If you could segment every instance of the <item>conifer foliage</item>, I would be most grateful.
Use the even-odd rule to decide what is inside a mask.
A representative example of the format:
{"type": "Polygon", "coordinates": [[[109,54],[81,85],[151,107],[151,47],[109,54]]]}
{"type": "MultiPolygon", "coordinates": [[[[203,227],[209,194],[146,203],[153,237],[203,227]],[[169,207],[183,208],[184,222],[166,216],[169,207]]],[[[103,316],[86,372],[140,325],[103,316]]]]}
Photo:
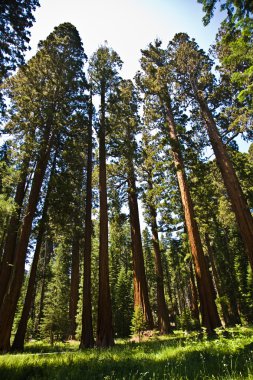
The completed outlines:
{"type": "MultiPolygon", "coordinates": [[[[8,0],[3,0],[0,4],[0,48],[0,84],[2,84],[3,80],[20,65],[24,64],[24,53],[29,48],[30,32],[29,30],[35,20],[32,12],[39,6],[39,0],[16,0],[12,1],[8,0]]],[[[4,110],[4,105],[1,93],[0,96],[0,112],[4,110]]]]}
{"type": "Polygon", "coordinates": [[[107,189],[106,151],[106,117],[107,103],[109,92],[114,90],[119,78],[117,70],[121,67],[122,63],[117,53],[105,45],[99,48],[97,52],[92,57],[90,61],[89,72],[93,93],[100,95],[100,108],[98,132],[99,144],[99,191],[100,213],[99,255],[99,284],[98,307],[97,340],[97,345],[104,347],[110,346],[114,344],[112,321],[112,311],[109,278],[108,235],[108,212],[107,189]]]}
{"type": "Polygon", "coordinates": [[[85,57],[79,35],[75,28],[70,24],[62,24],[44,41],[40,43],[38,53],[7,82],[7,89],[12,99],[10,110],[10,121],[7,126],[14,137],[15,143],[21,148],[15,153],[19,155],[16,164],[18,169],[21,160],[20,177],[16,191],[18,210],[14,212],[10,219],[1,266],[1,290],[2,294],[0,314],[1,326],[1,351],[9,350],[12,323],[24,276],[25,263],[28,245],[33,221],[40,199],[41,188],[44,181],[47,168],[50,163],[50,158],[54,151],[60,149],[59,145],[66,139],[66,135],[71,132],[70,127],[77,124],[84,111],[85,99],[83,95],[85,79],[82,69],[83,63],[85,57]]]}
{"type": "MultiPolygon", "coordinates": [[[[120,78],[122,62],[118,54],[105,43],[92,54],[85,68],[86,57],[78,31],[70,22],[57,26],[47,38],[39,43],[37,53],[25,64],[22,57],[29,40],[28,29],[34,20],[32,14],[39,1],[17,1],[0,3],[1,18],[0,30],[4,37],[0,46],[1,87],[7,100],[4,130],[9,137],[0,150],[0,353],[24,350],[26,339],[47,339],[53,345],[56,340],[80,339],[80,349],[113,346],[117,337],[129,337],[131,333],[141,338],[143,331],[157,329],[160,334],[170,334],[175,327],[190,330],[203,328],[211,335],[217,327],[253,322],[252,290],[253,246],[253,174],[252,143],[248,153],[240,153],[235,137],[239,135],[252,142],[252,2],[220,1],[222,8],[227,10],[227,16],[222,24],[213,50],[220,61],[217,68],[208,55],[185,33],[177,33],[165,48],[159,38],[141,50],[140,69],[133,80],[120,78]],[[214,153],[207,158],[206,149],[214,153]]],[[[206,14],[204,22],[209,22],[218,1],[200,1],[206,14]]]]}

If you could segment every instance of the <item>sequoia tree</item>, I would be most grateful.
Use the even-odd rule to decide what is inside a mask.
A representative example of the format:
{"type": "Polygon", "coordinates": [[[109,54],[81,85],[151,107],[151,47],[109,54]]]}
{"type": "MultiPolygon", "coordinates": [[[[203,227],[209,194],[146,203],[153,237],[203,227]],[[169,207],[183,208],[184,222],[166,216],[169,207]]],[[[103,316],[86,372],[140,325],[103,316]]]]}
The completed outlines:
{"type": "Polygon", "coordinates": [[[189,242],[194,263],[200,300],[200,309],[202,317],[202,324],[206,327],[209,332],[220,325],[220,321],[215,302],[215,298],[213,286],[209,272],[206,263],[198,227],[195,217],[193,204],[188,185],[177,129],[177,125],[174,116],[173,103],[173,99],[169,91],[171,88],[171,79],[170,68],[166,59],[166,55],[164,50],[160,48],[161,42],[157,40],[154,45],[150,43],[148,49],[142,51],[141,65],[143,72],[138,75],[137,79],[144,93],[148,96],[155,96],[157,100],[162,106],[166,115],[167,124],[166,124],[168,132],[172,154],[180,192],[189,242]]]}
{"type": "Polygon", "coordinates": [[[47,190],[42,213],[41,218],[38,224],[38,232],[36,242],[36,246],[30,271],[26,294],[22,311],[21,316],[16,334],[13,342],[11,347],[12,351],[23,351],[24,347],[25,336],[30,312],[32,304],[34,300],[35,294],[35,290],[36,276],[37,268],[40,256],[43,239],[45,233],[48,220],[47,219],[47,215],[49,203],[49,199],[52,183],[52,178],[55,170],[56,160],[56,155],[51,169],[50,177],[47,190]]]}
{"type": "Polygon", "coordinates": [[[38,53],[9,80],[7,84],[12,101],[10,106],[12,133],[17,136],[27,136],[32,129],[34,138],[31,142],[31,146],[34,150],[32,155],[33,159],[34,172],[29,194],[26,201],[27,205],[24,209],[18,227],[20,231],[12,254],[13,262],[0,311],[0,351],[8,351],[10,347],[10,335],[16,308],[24,276],[26,254],[33,221],[39,199],[41,188],[47,168],[48,162],[52,153],[60,139],[61,134],[68,132],[74,113],[83,108],[84,100],[82,94],[85,83],[82,69],[85,56],[79,34],[73,25],[66,23],[55,28],[54,32],[44,41],[40,42],[38,53]]]}
{"type": "Polygon", "coordinates": [[[232,19],[239,19],[243,17],[248,17],[252,12],[253,14],[253,5],[251,0],[215,0],[196,0],[199,1],[197,2],[202,4],[202,8],[205,13],[205,17],[204,15],[203,20],[204,25],[207,25],[210,21],[211,17],[213,17],[215,8],[217,3],[219,3],[221,12],[222,11],[227,11],[227,17],[228,21],[232,21],[232,19]]]}
{"type": "Polygon", "coordinates": [[[124,176],[128,185],[127,190],[131,232],[133,262],[134,284],[134,304],[135,308],[141,308],[145,320],[149,329],[153,328],[153,318],[150,306],[144,263],[138,203],[138,195],[136,181],[136,168],[137,146],[135,136],[138,131],[139,122],[138,111],[138,99],[137,92],[133,84],[130,80],[125,80],[120,82],[117,95],[112,100],[113,104],[110,109],[116,147],[116,151],[120,162],[121,174],[125,173],[124,176]]]}
{"type": "Polygon", "coordinates": [[[88,125],[87,148],[86,182],[86,189],[85,212],[85,233],[84,238],[83,271],[83,297],[82,304],[83,308],[82,317],[82,329],[80,343],[80,348],[89,348],[94,346],[93,328],[92,317],[92,305],[91,282],[91,262],[92,240],[92,193],[92,168],[93,164],[92,155],[92,132],[93,122],[92,124],[93,114],[92,94],[91,92],[89,102],[89,118],[88,125]]]}
{"type": "Polygon", "coordinates": [[[93,55],[90,60],[89,67],[89,75],[93,94],[98,94],[100,98],[100,109],[98,135],[99,143],[99,184],[100,220],[99,251],[99,287],[98,306],[97,337],[96,342],[99,347],[107,347],[114,344],[112,320],[112,311],[109,278],[108,245],[108,215],[107,192],[106,154],[106,140],[107,124],[106,115],[108,95],[118,81],[118,69],[121,67],[122,63],[117,53],[105,45],[100,47],[93,55]]]}
{"type": "MultiPolygon", "coordinates": [[[[28,47],[30,36],[29,28],[33,25],[34,19],[33,13],[39,4],[39,0],[11,0],[13,1],[3,0],[0,4],[0,33],[1,37],[0,52],[0,85],[4,79],[20,65],[24,64],[24,54],[28,47]]],[[[0,96],[0,111],[3,110],[2,98],[0,96]]]]}
{"type": "Polygon", "coordinates": [[[226,147],[221,138],[215,118],[217,102],[214,96],[215,87],[215,78],[211,71],[212,63],[208,56],[200,49],[195,41],[190,39],[187,34],[181,33],[176,35],[169,45],[169,55],[175,71],[175,79],[181,95],[183,93],[197,103],[215,155],[217,165],[221,173],[228,196],[235,214],[238,226],[252,269],[253,269],[253,219],[249,208],[226,147]]]}
{"type": "Polygon", "coordinates": [[[143,134],[143,163],[142,168],[143,178],[145,182],[144,203],[146,211],[146,219],[151,228],[153,249],[154,253],[156,285],[157,301],[158,325],[159,333],[166,334],[171,332],[168,309],[166,304],[164,290],[164,280],[160,246],[158,230],[157,211],[157,203],[159,197],[156,183],[155,182],[155,177],[157,174],[157,152],[154,146],[154,141],[152,141],[152,137],[147,132],[143,134]]]}

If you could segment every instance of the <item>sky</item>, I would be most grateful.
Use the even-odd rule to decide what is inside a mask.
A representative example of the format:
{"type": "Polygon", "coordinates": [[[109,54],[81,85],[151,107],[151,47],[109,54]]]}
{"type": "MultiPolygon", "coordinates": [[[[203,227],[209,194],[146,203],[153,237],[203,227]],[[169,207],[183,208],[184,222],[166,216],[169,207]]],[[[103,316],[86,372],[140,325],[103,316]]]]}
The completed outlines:
{"type": "MultiPolygon", "coordinates": [[[[201,5],[195,0],[40,0],[41,5],[34,14],[36,21],[31,29],[31,50],[27,55],[27,60],[36,53],[38,42],[44,39],[53,31],[54,27],[64,22],[70,22],[77,28],[83,42],[85,52],[88,58],[106,41],[119,55],[124,63],[121,74],[124,79],[132,79],[139,68],[140,50],[146,48],[148,44],[158,38],[162,39],[164,48],[175,34],[181,32],[187,32],[191,38],[195,38],[200,47],[207,51],[214,42],[217,31],[221,22],[226,16],[217,10],[209,25],[204,27],[202,21],[203,14],[201,5]]],[[[240,150],[247,151],[248,147],[241,143],[240,150]]],[[[142,228],[144,220],[141,216],[142,228]]]]}
{"type": "MultiPolygon", "coordinates": [[[[41,5],[34,14],[36,20],[31,30],[31,39],[30,43],[31,49],[27,54],[27,60],[36,53],[38,42],[45,39],[53,31],[54,27],[64,22],[70,22],[76,27],[83,42],[85,52],[88,58],[105,42],[118,53],[124,63],[120,75],[125,79],[132,79],[139,69],[139,60],[141,56],[141,49],[145,49],[149,43],[157,38],[161,39],[165,48],[175,34],[181,32],[188,33],[191,38],[195,38],[200,47],[206,51],[215,41],[215,36],[221,22],[225,17],[225,13],[220,13],[218,6],[209,25],[205,27],[202,22],[202,5],[195,0],[40,0],[41,5]]],[[[249,144],[239,139],[240,151],[248,151],[249,144]]]]}
{"type": "Polygon", "coordinates": [[[27,59],[35,54],[39,40],[44,39],[53,31],[54,27],[64,22],[71,22],[78,30],[82,40],[86,54],[89,58],[105,40],[119,55],[124,63],[121,74],[124,79],[133,78],[139,68],[140,50],[146,48],[148,44],[157,38],[161,39],[165,47],[177,32],[185,32],[196,39],[201,48],[207,50],[214,41],[219,24],[224,17],[218,11],[207,27],[203,27],[202,20],[203,14],[201,5],[195,0],[40,0],[41,5],[34,14],[36,21],[31,29],[31,44],[32,49],[27,55],[27,59]]]}

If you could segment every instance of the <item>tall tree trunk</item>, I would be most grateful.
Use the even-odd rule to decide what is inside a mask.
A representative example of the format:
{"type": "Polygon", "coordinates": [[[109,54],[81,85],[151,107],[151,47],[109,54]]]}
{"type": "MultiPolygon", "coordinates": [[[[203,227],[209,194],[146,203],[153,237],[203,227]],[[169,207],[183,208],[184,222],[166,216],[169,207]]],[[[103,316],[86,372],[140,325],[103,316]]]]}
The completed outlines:
{"type": "MultiPolygon", "coordinates": [[[[168,311],[165,299],[164,288],[164,280],[162,264],[161,258],[161,254],[159,241],[157,221],[157,212],[153,204],[149,202],[148,206],[149,208],[151,219],[150,226],[151,224],[152,240],[155,257],[155,270],[156,276],[157,296],[158,328],[161,334],[167,334],[172,331],[170,324],[168,311]]],[[[151,192],[153,189],[152,175],[148,170],[148,187],[151,192]]]]}
{"type": "MultiPolygon", "coordinates": [[[[231,273],[227,273],[227,275],[229,278],[229,291],[232,295],[232,300],[230,294],[228,294],[221,278],[220,274],[217,269],[214,252],[210,240],[208,233],[205,233],[205,240],[211,265],[212,270],[215,283],[218,295],[221,300],[221,304],[222,312],[224,320],[224,323],[226,327],[230,326],[234,326],[241,323],[240,317],[238,311],[238,307],[235,293],[233,288],[234,288],[233,284],[231,282],[231,273]],[[226,295],[228,299],[228,304],[221,299],[226,295]],[[232,287],[232,292],[230,290],[232,287]]],[[[231,270],[230,264],[227,268],[230,272],[231,270]]]]}
{"type": "Polygon", "coordinates": [[[7,292],[8,282],[10,279],[14,263],[15,255],[15,250],[18,237],[18,233],[20,225],[20,218],[23,202],[25,195],[26,186],[28,169],[30,160],[26,157],[22,165],[20,178],[17,187],[14,202],[15,200],[16,210],[11,216],[8,227],[4,246],[4,250],[0,267],[0,305],[2,305],[5,294],[7,292]]]}
{"type": "Polygon", "coordinates": [[[210,242],[208,234],[206,232],[205,236],[205,240],[210,261],[214,279],[215,284],[218,296],[221,300],[220,305],[221,303],[222,316],[223,322],[226,328],[227,327],[229,326],[229,317],[228,308],[226,304],[222,301],[222,296],[223,298],[224,294],[221,283],[220,282],[220,277],[218,273],[214,259],[213,250],[211,245],[210,242]]]}
{"type": "MultiPolygon", "coordinates": [[[[79,278],[80,280],[79,270],[80,258],[79,260],[80,250],[80,240],[79,231],[75,228],[72,245],[71,271],[70,292],[69,312],[70,330],[70,334],[71,339],[75,339],[76,325],[76,321],[77,309],[79,294],[79,278]]],[[[78,228],[78,226],[75,227],[78,228]]]]}
{"type": "Polygon", "coordinates": [[[190,298],[191,304],[190,303],[191,314],[192,318],[196,320],[196,321],[199,326],[200,321],[199,320],[199,315],[198,298],[198,294],[195,282],[194,272],[193,270],[192,259],[190,262],[190,288],[191,300],[190,298]]]}
{"type": "Polygon", "coordinates": [[[128,184],[128,193],[130,216],[131,234],[132,244],[133,262],[134,284],[134,307],[141,307],[147,323],[149,329],[153,329],[154,325],[149,299],[147,283],[144,264],[143,251],[141,236],[141,232],[140,225],[139,216],[136,187],[134,171],[133,162],[129,159],[128,184]]]}
{"type": "Polygon", "coordinates": [[[193,259],[199,294],[200,304],[200,310],[202,318],[202,325],[206,328],[208,332],[212,332],[217,327],[221,325],[220,320],[215,302],[215,296],[213,291],[213,287],[210,274],[206,264],[198,227],[195,218],[193,205],[186,178],[183,160],[181,154],[179,143],[176,130],[176,125],[173,116],[170,104],[170,100],[167,100],[166,105],[167,116],[169,135],[173,157],[174,164],[176,171],[181,197],[189,242],[193,259]]]}
{"type": "Polygon", "coordinates": [[[239,182],[226,148],[222,141],[212,114],[204,98],[197,92],[196,98],[198,102],[207,127],[207,130],[214,153],[216,157],[217,166],[219,167],[233,210],[235,214],[240,233],[250,262],[251,268],[253,271],[253,219],[239,182]]]}
{"type": "MultiPolygon", "coordinates": [[[[179,310],[177,302],[177,298],[176,298],[175,294],[173,294],[171,283],[171,275],[169,271],[168,264],[167,259],[164,265],[165,273],[165,283],[166,287],[170,302],[171,307],[170,318],[171,322],[174,322],[175,320],[175,316],[179,314],[179,310]]],[[[173,269],[172,270],[173,272],[173,269]]]]}
{"type": "Polygon", "coordinates": [[[53,242],[51,238],[47,238],[45,241],[45,247],[43,259],[43,264],[41,280],[41,284],[40,297],[38,311],[37,316],[35,321],[35,325],[34,332],[36,337],[38,336],[41,323],[43,317],[43,313],[45,296],[47,281],[47,268],[49,267],[49,263],[51,259],[53,252],[53,242]]]}
{"type": "Polygon", "coordinates": [[[22,313],[11,349],[13,351],[23,351],[24,347],[24,343],[30,311],[34,298],[35,285],[36,279],[37,266],[41,250],[42,243],[45,230],[45,220],[46,214],[45,216],[43,210],[43,215],[40,222],[39,233],[38,232],[36,247],[31,268],[27,290],[23,308],[22,313]]]}
{"type": "Polygon", "coordinates": [[[99,136],[99,184],[100,206],[100,223],[99,246],[99,284],[98,307],[97,332],[97,337],[96,342],[98,347],[108,347],[113,345],[114,343],[112,320],[112,309],[109,280],[109,268],[108,245],[108,216],[107,193],[106,155],[105,140],[105,89],[102,84],[101,97],[101,114],[99,136]]]}
{"type": "Polygon", "coordinates": [[[24,347],[25,336],[30,312],[35,296],[35,291],[36,277],[39,258],[40,256],[42,243],[45,232],[46,226],[47,214],[49,202],[49,197],[51,190],[51,183],[53,174],[54,174],[56,162],[56,155],[55,153],[54,161],[52,166],[51,171],[47,192],[44,204],[41,219],[39,223],[39,230],[37,238],[36,246],[32,263],[28,284],[26,295],[22,311],[21,317],[19,322],[18,327],[11,349],[13,351],[23,351],[24,347]]]}
{"type": "Polygon", "coordinates": [[[0,272],[1,274],[1,270],[2,264],[4,247],[7,234],[7,230],[9,223],[10,217],[7,217],[5,220],[1,237],[0,250],[0,272]]]}
{"type": "Polygon", "coordinates": [[[85,230],[84,243],[83,266],[83,300],[82,323],[82,330],[81,335],[80,348],[92,348],[94,345],[93,326],[92,317],[92,303],[91,280],[91,261],[92,239],[92,120],[93,112],[92,95],[90,95],[89,114],[88,137],[87,165],[86,193],[85,214],[85,230]]]}
{"type": "Polygon", "coordinates": [[[186,311],[186,299],[184,282],[182,276],[182,274],[180,270],[178,270],[175,277],[176,289],[177,296],[179,309],[179,315],[181,315],[185,313],[186,311]]]}
{"type": "MultiPolygon", "coordinates": [[[[224,254],[226,269],[229,269],[229,272],[226,278],[228,285],[226,288],[227,290],[227,294],[229,301],[229,307],[230,325],[234,326],[237,324],[241,324],[241,320],[239,312],[238,291],[238,286],[234,260],[234,256],[232,252],[230,252],[229,245],[229,235],[225,227],[225,242],[226,248],[224,254]]],[[[240,233],[238,233],[239,237],[240,239],[240,233]]],[[[245,254],[246,259],[247,261],[247,257],[245,254]]]]}
{"type": "Polygon", "coordinates": [[[51,149],[52,136],[50,137],[50,133],[48,130],[45,134],[45,138],[42,144],[33,179],[26,212],[23,220],[22,227],[18,243],[15,252],[15,259],[10,278],[7,291],[4,297],[0,310],[0,323],[1,327],[0,334],[0,352],[7,352],[10,348],[10,337],[17,304],[21,290],[24,276],[26,254],[33,220],[36,210],[39,198],[40,191],[44,177],[51,149]]]}

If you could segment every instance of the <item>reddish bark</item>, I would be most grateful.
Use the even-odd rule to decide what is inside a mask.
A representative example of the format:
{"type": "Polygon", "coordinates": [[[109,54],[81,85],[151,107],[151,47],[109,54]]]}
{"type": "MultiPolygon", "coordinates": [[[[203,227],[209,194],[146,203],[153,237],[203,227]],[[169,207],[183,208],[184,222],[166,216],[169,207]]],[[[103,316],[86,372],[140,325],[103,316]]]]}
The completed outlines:
{"type": "Polygon", "coordinates": [[[24,347],[24,343],[27,326],[30,313],[33,302],[34,301],[35,293],[36,278],[38,263],[40,255],[43,238],[45,232],[47,215],[49,200],[49,195],[51,191],[51,182],[53,173],[54,173],[56,161],[56,155],[53,163],[46,196],[43,208],[41,219],[39,223],[39,230],[37,238],[36,246],[33,259],[31,268],[29,278],[26,295],[22,312],[18,327],[11,349],[13,351],[23,351],[24,347]]]}
{"type": "MultiPolygon", "coordinates": [[[[156,280],[157,284],[157,304],[158,324],[158,328],[161,334],[169,334],[172,330],[170,324],[168,311],[165,299],[164,288],[164,281],[162,263],[161,258],[161,254],[159,242],[157,220],[157,213],[154,205],[150,204],[148,205],[149,209],[151,218],[151,223],[152,240],[154,252],[156,280]]],[[[149,178],[148,179],[148,184],[149,190],[153,191],[153,186],[152,179],[150,171],[148,173],[149,178]]]]}
{"type": "Polygon", "coordinates": [[[180,148],[176,130],[176,126],[171,109],[170,102],[168,99],[166,106],[168,126],[169,135],[173,154],[173,159],[178,181],[181,197],[185,219],[189,242],[193,259],[199,294],[200,304],[200,310],[202,318],[202,325],[206,328],[208,332],[212,332],[217,327],[221,325],[216,305],[211,278],[208,270],[206,264],[198,227],[195,218],[193,205],[186,178],[183,160],[181,156],[180,148]]]}
{"type": "Polygon", "coordinates": [[[173,295],[173,292],[171,286],[171,282],[169,270],[167,261],[166,263],[165,261],[165,283],[169,298],[171,307],[170,314],[170,319],[174,321],[175,317],[175,316],[179,314],[179,309],[177,299],[175,295],[173,295]]]}
{"type": "Polygon", "coordinates": [[[149,329],[152,329],[154,327],[153,318],[150,305],[148,294],[148,290],[145,271],[141,235],[139,216],[136,186],[133,164],[129,159],[128,187],[129,187],[128,193],[130,216],[131,233],[132,245],[133,261],[134,283],[134,306],[141,307],[147,323],[149,329]]]}
{"type": "MultiPolygon", "coordinates": [[[[221,284],[220,284],[218,272],[214,261],[213,252],[212,248],[209,241],[209,238],[206,233],[205,235],[205,239],[207,247],[209,259],[210,259],[211,267],[213,274],[215,284],[217,292],[219,298],[223,296],[224,294],[222,290],[221,284]]],[[[221,307],[222,313],[221,317],[225,326],[225,327],[229,326],[229,320],[228,309],[224,303],[222,301],[221,303],[221,307]]]]}
{"type": "Polygon", "coordinates": [[[252,270],[253,270],[253,219],[239,182],[231,161],[226,149],[226,147],[223,143],[220,136],[215,122],[211,112],[208,107],[207,103],[201,95],[198,93],[195,95],[198,102],[204,119],[206,123],[207,130],[214,153],[216,157],[217,166],[219,167],[232,207],[235,214],[240,233],[247,253],[252,270]]]}
{"type": "Polygon", "coordinates": [[[76,325],[76,319],[77,309],[79,294],[79,265],[80,261],[79,256],[80,241],[79,232],[75,230],[74,234],[72,246],[72,251],[71,272],[70,293],[69,312],[70,330],[70,334],[69,334],[71,339],[75,339],[76,325]]]}
{"type": "Polygon", "coordinates": [[[88,138],[87,165],[86,193],[85,216],[85,225],[84,248],[84,252],[83,261],[84,265],[83,278],[83,302],[82,325],[82,331],[81,335],[80,348],[90,348],[94,346],[93,328],[92,317],[92,304],[91,281],[91,261],[92,239],[92,113],[92,99],[90,96],[89,115],[88,138]]]}
{"type": "Polygon", "coordinates": [[[0,323],[1,327],[0,334],[0,352],[7,352],[10,348],[10,339],[12,326],[19,297],[24,277],[25,262],[27,249],[33,220],[39,198],[40,191],[44,177],[51,149],[52,135],[49,142],[49,129],[45,135],[45,140],[42,145],[36,167],[33,179],[27,208],[24,217],[18,243],[15,252],[15,259],[10,278],[7,291],[5,294],[0,310],[0,323]]]}
{"type": "Polygon", "coordinates": [[[229,304],[225,303],[221,301],[221,308],[225,326],[234,326],[241,323],[240,317],[238,312],[238,308],[237,301],[234,293],[231,301],[229,296],[226,292],[222,285],[222,283],[220,280],[220,276],[217,269],[215,261],[215,258],[212,245],[211,244],[208,234],[206,232],[205,236],[205,240],[211,265],[212,270],[215,283],[218,295],[221,300],[226,294],[228,297],[229,304]]]}
{"type": "Polygon", "coordinates": [[[53,250],[53,242],[51,238],[47,238],[45,241],[45,247],[43,259],[43,263],[41,279],[40,296],[38,311],[36,319],[34,333],[35,331],[35,337],[38,333],[39,335],[39,330],[43,316],[43,310],[44,306],[45,294],[47,282],[47,269],[49,265],[52,256],[53,250]]]}
{"type": "Polygon", "coordinates": [[[42,243],[43,237],[45,230],[45,222],[42,216],[42,218],[37,239],[36,247],[30,272],[29,280],[26,295],[22,312],[18,327],[11,349],[13,351],[24,351],[24,346],[25,336],[30,312],[34,298],[35,285],[36,281],[36,277],[37,267],[41,250],[42,243]]]}
{"type": "Polygon", "coordinates": [[[5,294],[7,290],[8,282],[9,281],[14,263],[16,243],[17,241],[18,232],[20,225],[20,216],[22,208],[23,201],[25,196],[26,183],[27,179],[27,173],[30,159],[26,158],[22,166],[21,172],[21,176],[17,187],[14,201],[16,205],[16,209],[10,219],[8,229],[4,246],[4,250],[0,268],[0,305],[2,305],[3,299],[5,294]]]}
{"type": "Polygon", "coordinates": [[[192,318],[196,320],[199,324],[199,315],[198,298],[198,294],[195,282],[194,274],[192,264],[192,262],[190,262],[190,304],[191,314],[192,318]]]}
{"type": "Polygon", "coordinates": [[[99,184],[100,206],[100,222],[99,245],[99,284],[98,307],[97,332],[96,344],[100,347],[108,347],[114,344],[112,321],[112,310],[110,290],[109,279],[109,268],[108,245],[108,216],[107,193],[106,155],[105,142],[105,90],[102,85],[101,96],[101,121],[99,133],[99,184]]]}

